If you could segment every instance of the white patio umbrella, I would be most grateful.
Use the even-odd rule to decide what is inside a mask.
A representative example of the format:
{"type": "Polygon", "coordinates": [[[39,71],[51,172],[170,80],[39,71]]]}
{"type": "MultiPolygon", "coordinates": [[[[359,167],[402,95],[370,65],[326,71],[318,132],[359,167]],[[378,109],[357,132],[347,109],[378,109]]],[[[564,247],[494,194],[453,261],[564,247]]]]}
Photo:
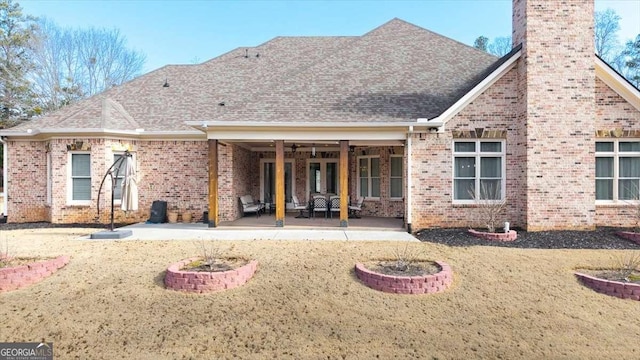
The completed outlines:
{"type": "Polygon", "coordinates": [[[132,156],[126,156],[125,163],[124,177],[122,183],[122,188],[121,209],[126,212],[129,211],[134,211],[138,210],[138,191],[135,168],[132,156]]]}

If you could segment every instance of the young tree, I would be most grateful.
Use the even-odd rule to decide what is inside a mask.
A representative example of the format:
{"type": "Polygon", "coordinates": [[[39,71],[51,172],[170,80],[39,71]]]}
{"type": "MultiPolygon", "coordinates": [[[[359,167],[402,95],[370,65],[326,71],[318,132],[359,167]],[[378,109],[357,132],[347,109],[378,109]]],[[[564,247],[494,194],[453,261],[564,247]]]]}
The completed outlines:
{"type": "Polygon", "coordinates": [[[487,37],[483,36],[479,36],[479,37],[475,39],[473,47],[477,49],[479,49],[486,52],[487,51],[487,47],[489,40],[487,37]]]}
{"type": "Polygon", "coordinates": [[[46,19],[40,21],[39,41],[35,50],[34,57],[37,64],[37,69],[32,75],[35,88],[40,97],[43,108],[47,110],[53,110],[132,79],[141,73],[145,60],[145,55],[137,51],[127,48],[126,40],[117,29],[110,30],[97,28],[81,29],[61,28],[54,23],[46,19]]]}
{"type": "Polygon", "coordinates": [[[0,0],[0,127],[10,126],[14,121],[29,117],[33,112],[32,95],[27,77],[28,72],[34,67],[30,55],[30,51],[36,27],[33,17],[23,15],[21,7],[11,0],[0,0]]]}
{"type": "Polygon", "coordinates": [[[595,11],[595,28],[594,32],[595,38],[595,50],[598,55],[607,62],[611,62],[617,54],[619,46],[618,37],[617,33],[620,29],[619,22],[621,18],[613,9],[607,8],[605,11],[595,11]]]}
{"type": "Polygon", "coordinates": [[[623,71],[623,75],[633,84],[640,89],[640,34],[638,34],[635,39],[635,40],[627,42],[625,48],[621,54],[622,61],[625,67],[623,71]]]}
{"type": "Polygon", "coordinates": [[[512,49],[512,42],[511,37],[496,37],[488,46],[487,51],[492,54],[501,57],[509,53],[512,49]]]}

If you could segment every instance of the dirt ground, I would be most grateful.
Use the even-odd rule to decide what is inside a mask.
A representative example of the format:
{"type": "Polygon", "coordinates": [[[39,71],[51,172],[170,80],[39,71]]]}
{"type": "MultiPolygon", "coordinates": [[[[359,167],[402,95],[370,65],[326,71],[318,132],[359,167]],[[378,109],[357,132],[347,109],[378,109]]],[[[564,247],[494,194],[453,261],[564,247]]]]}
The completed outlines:
{"type": "Polygon", "coordinates": [[[572,269],[588,267],[605,267],[621,255],[633,250],[547,250],[486,247],[454,247],[428,242],[408,244],[433,259],[448,262],[454,270],[454,284],[447,292],[433,295],[391,295],[367,288],[356,279],[353,271],[354,263],[378,257],[389,257],[401,244],[389,242],[293,242],[241,241],[217,243],[228,255],[249,257],[259,261],[259,270],[250,282],[233,290],[203,295],[184,294],[164,289],[162,282],[165,269],[170,264],[198,254],[197,241],[90,241],[77,238],[96,229],[61,229],[2,230],[0,239],[14,256],[42,256],[71,255],[71,262],[52,276],[28,288],[0,294],[0,341],[53,341],[56,359],[376,359],[569,359],[640,358],[637,340],[640,336],[639,302],[600,295],[577,283],[572,269]]]}

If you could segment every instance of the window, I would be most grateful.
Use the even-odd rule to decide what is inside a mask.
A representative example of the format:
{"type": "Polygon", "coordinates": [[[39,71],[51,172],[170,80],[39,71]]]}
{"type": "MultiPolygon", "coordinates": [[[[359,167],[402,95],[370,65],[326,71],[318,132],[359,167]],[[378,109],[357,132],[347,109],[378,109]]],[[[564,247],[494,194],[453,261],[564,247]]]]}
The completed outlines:
{"type": "Polygon", "coordinates": [[[83,204],[88,204],[91,199],[91,167],[90,154],[84,153],[71,153],[70,156],[71,160],[70,179],[69,197],[70,203],[83,204]]]}
{"type": "Polygon", "coordinates": [[[474,194],[479,194],[481,200],[500,200],[504,199],[505,182],[504,181],[505,163],[504,141],[477,141],[458,141],[454,142],[453,163],[454,168],[453,189],[453,196],[454,202],[461,203],[474,203],[474,194]]]}
{"type": "Polygon", "coordinates": [[[359,169],[358,172],[358,196],[378,198],[380,197],[380,160],[378,156],[363,156],[358,158],[359,169]]]}
{"type": "Polygon", "coordinates": [[[391,198],[403,198],[403,156],[397,156],[391,155],[390,160],[390,191],[389,193],[391,198]]]}
{"type": "MultiPolygon", "coordinates": [[[[119,166],[114,166],[113,171],[113,175],[116,182],[114,190],[114,198],[116,202],[120,201],[122,196],[122,184],[125,174],[125,166],[126,164],[124,159],[117,165],[119,166]]],[[[112,165],[124,158],[123,152],[118,154],[114,154],[113,159],[112,165]]]]}
{"type": "Polygon", "coordinates": [[[620,201],[639,200],[640,176],[640,141],[608,141],[604,142],[596,142],[596,201],[620,201]]]}

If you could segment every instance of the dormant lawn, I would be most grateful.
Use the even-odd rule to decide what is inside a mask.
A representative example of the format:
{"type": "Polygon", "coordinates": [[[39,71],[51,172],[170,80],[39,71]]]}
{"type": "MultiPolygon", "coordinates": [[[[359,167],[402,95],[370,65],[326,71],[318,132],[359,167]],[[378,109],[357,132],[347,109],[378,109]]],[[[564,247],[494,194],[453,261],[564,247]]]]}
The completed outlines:
{"type": "Polygon", "coordinates": [[[165,269],[170,264],[198,254],[198,241],[95,241],[77,240],[96,229],[38,229],[0,232],[0,242],[7,242],[13,256],[42,256],[71,255],[71,263],[42,282],[20,290],[0,294],[0,341],[45,341],[54,343],[56,359],[228,359],[290,358],[295,359],[474,359],[569,359],[640,358],[640,302],[613,298],[596,293],[578,283],[573,274],[574,268],[606,266],[628,251],[600,250],[541,250],[486,247],[450,247],[428,243],[409,243],[427,258],[448,262],[454,269],[454,284],[447,292],[434,295],[394,295],[377,292],[364,286],[355,278],[353,267],[356,262],[379,257],[389,257],[402,244],[381,242],[239,241],[218,242],[218,247],[229,255],[257,259],[260,267],[253,279],[242,287],[224,292],[201,295],[184,294],[164,289],[162,282],[165,269]]]}

